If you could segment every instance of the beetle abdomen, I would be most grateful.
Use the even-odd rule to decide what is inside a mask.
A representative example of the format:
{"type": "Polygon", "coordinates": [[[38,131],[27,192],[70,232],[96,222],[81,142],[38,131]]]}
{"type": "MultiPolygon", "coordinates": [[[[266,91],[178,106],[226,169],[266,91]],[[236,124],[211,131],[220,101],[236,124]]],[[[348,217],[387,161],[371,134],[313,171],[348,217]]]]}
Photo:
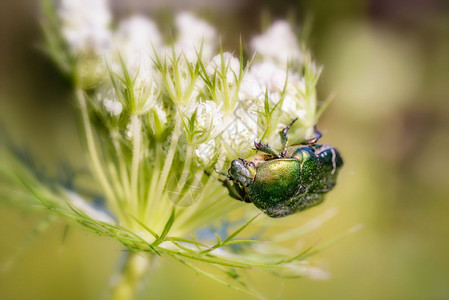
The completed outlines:
{"type": "Polygon", "coordinates": [[[309,208],[317,205],[324,201],[325,194],[335,186],[338,172],[343,163],[342,159],[338,151],[334,148],[328,145],[316,145],[312,146],[305,146],[299,147],[294,150],[290,159],[279,159],[268,161],[260,165],[257,170],[255,181],[248,189],[248,196],[255,205],[271,217],[283,217],[309,208]]]}
{"type": "Polygon", "coordinates": [[[291,159],[279,159],[268,161],[259,165],[257,169],[256,177],[252,185],[248,186],[248,195],[254,205],[272,217],[276,214],[276,209],[281,207],[297,193],[301,167],[299,161],[293,158],[291,159]]]}

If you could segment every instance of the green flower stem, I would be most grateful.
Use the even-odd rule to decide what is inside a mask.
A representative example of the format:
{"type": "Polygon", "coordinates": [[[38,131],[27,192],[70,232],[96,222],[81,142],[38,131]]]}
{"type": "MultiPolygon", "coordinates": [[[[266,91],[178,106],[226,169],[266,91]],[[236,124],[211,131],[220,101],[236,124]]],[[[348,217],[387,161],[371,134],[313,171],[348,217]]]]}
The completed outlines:
{"type": "MultiPolygon", "coordinates": [[[[181,118],[179,114],[175,114],[175,124],[172,135],[171,140],[170,146],[166,157],[164,161],[164,165],[159,177],[155,194],[150,196],[152,196],[151,201],[153,205],[148,205],[155,208],[149,211],[148,221],[155,225],[156,228],[159,224],[161,214],[160,213],[164,205],[164,199],[165,195],[163,195],[164,189],[165,189],[169,173],[171,169],[173,161],[176,151],[181,133],[181,118]]],[[[167,213],[164,214],[164,219],[167,213]]]]}
{"type": "Polygon", "coordinates": [[[125,192],[121,183],[121,181],[119,177],[119,172],[117,167],[115,163],[111,161],[108,160],[105,164],[106,170],[107,170],[109,175],[109,179],[112,184],[111,186],[113,187],[116,197],[122,201],[125,197],[125,192]]]}
{"type": "Polygon", "coordinates": [[[161,161],[160,157],[163,151],[161,146],[158,142],[155,146],[155,158],[156,164],[151,170],[151,178],[149,186],[148,184],[147,198],[145,203],[145,207],[142,211],[143,217],[140,219],[145,220],[149,220],[150,214],[155,209],[156,203],[153,198],[156,192],[157,188],[158,181],[161,168],[160,169],[161,161]]]}
{"type": "Polygon", "coordinates": [[[137,114],[131,114],[131,121],[132,143],[132,155],[131,178],[131,183],[130,185],[131,189],[130,198],[131,210],[135,216],[136,215],[139,205],[138,185],[139,171],[140,156],[141,140],[141,127],[140,120],[137,114]]]}
{"type": "Polygon", "coordinates": [[[171,144],[165,160],[164,162],[164,166],[159,179],[159,188],[157,194],[158,197],[156,198],[157,200],[162,193],[165,188],[167,180],[172,164],[173,160],[177,147],[179,138],[181,134],[181,118],[178,113],[176,115],[175,126],[173,131],[171,144]]]}
{"type": "Polygon", "coordinates": [[[147,272],[148,272],[152,256],[153,255],[134,252],[130,252],[128,256],[119,278],[117,282],[113,288],[111,298],[113,300],[122,300],[135,299],[136,291],[137,293],[139,283],[140,283],[147,272]]]}
{"type": "Polygon", "coordinates": [[[111,134],[112,139],[115,151],[116,151],[117,158],[119,165],[121,182],[125,195],[129,195],[130,191],[129,180],[128,172],[122,149],[119,140],[119,134],[115,129],[111,134]]]}
{"type": "MultiPolygon", "coordinates": [[[[189,206],[183,209],[178,210],[176,228],[181,228],[187,232],[192,228],[192,225],[196,223],[197,217],[203,214],[204,210],[213,205],[217,201],[217,197],[223,196],[222,189],[216,187],[221,187],[221,183],[217,181],[215,176],[211,175],[212,176],[208,176],[207,180],[202,189],[201,195],[198,200],[193,206],[189,206]]],[[[217,169],[222,169],[225,159],[223,152],[219,157],[217,164],[217,169]]],[[[212,217],[210,220],[214,220],[212,217]]]]}
{"type": "Polygon", "coordinates": [[[119,213],[118,205],[116,197],[103,169],[98,153],[94,138],[92,129],[87,110],[87,106],[86,101],[83,90],[78,87],[75,91],[76,96],[78,100],[81,112],[83,127],[86,139],[89,157],[91,161],[92,165],[93,171],[101,186],[105,193],[106,198],[110,200],[109,203],[114,206],[112,207],[116,213],[119,213]]]}
{"type": "MultiPolygon", "coordinates": [[[[182,195],[182,191],[190,173],[190,169],[192,161],[194,149],[192,145],[188,143],[186,151],[186,156],[183,169],[181,175],[181,177],[176,188],[179,195],[182,195]]],[[[180,201],[182,200],[182,196],[181,198],[176,200],[180,201]]]]}

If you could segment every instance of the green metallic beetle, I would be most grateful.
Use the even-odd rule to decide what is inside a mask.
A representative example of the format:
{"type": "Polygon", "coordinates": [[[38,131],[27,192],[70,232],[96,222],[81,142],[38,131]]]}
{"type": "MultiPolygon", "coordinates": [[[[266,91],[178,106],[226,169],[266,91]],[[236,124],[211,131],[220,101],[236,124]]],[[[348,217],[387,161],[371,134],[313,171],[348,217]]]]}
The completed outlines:
{"type": "Polygon", "coordinates": [[[240,158],[232,161],[227,174],[218,172],[228,178],[222,182],[228,189],[231,197],[248,203],[252,203],[259,209],[269,216],[274,218],[287,216],[319,204],[323,202],[325,194],[335,186],[337,175],[343,163],[341,156],[335,148],[329,145],[316,144],[321,137],[321,133],[315,129],[316,136],[297,145],[288,146],[287,134],[296,119],[280,132],[283,149],[280,153],[262,142],[255,142],[255,149],[263,153],[262,155],[256,155],[250,162],[240,158]]]}

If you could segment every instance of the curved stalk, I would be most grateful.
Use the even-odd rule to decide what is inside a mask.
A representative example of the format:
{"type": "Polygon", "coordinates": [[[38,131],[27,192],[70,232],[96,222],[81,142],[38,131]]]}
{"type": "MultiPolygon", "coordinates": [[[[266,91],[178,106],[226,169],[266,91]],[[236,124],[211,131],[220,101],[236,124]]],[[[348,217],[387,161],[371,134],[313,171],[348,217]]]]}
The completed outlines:
{"type": "Polygon", "coordinates": [[[117,214],[121,211],[118,208],[119,204],[116,198],[112,188],[108,180],[104,170],[101,163],[95,142],[93,132],[89,118],[87,110],[87,106],[83,91],[78,88],[75,91],[75,93],[79,103],[81,112],[83,127],[85,135],[88,151],[89,157],[92,164],[92,168],[94,173],[100,184],[105,193],[107,199],[109,199],[109,203],[114,206],[114,209],[117,214]]]}
{"type": "Polygon", "coordinates": [[[178,142],[181,132],[181,117],[177,114],[176,113],[175,120],[176,118],[175,124],[174,131],[173,129],[172,139],[169,150],[167,154],[161,174],[159,180],[159,186],[158,190],[156,194],[156,199],[158,199],[162,193],[165,188],[167,181],[168,176],[171,168],[174,156],[177,148],[178,142]]]}
{"type": "Polygon", "coordinates": [[[182,170],[181,176],[176,188],[177,193],[179,193],[180,197],[181,198],[176,201],[178,203],[183,200],[182,199],[182,193],[184,189],[184,186],[186,183],[190,174],[190,169],[192,161],[193,155],[194,150],[192,145],[188,144],[187,146],[185,162],[184,161],[184,166],[182,170]]]}
{"type": "Polygon", "coordinates": [[[150,196],[151,198],[151,204],[147,204],[151,209],[148,215],[148,221],[155,226],[159,226],[165,222],[161,220],[166,220],[169,216],[171,209],[167,209],[167,205],[170,204],[169,201],[165,201],[163,195],[167,182],[168,176],[170,172],[178,144],[179,139],[181,134],[181,118],[177,113],[175,116],[175,127],[174,127],[168,152],[165,158],[161,172],[159,177],[157,181],[157,188],[154,194],[150,196]]]}
{"type": "Polygon", "coordinates": [[[125,195],[129,195],[130,193],[129,178],[125,160],[118,137],[118,133],[119,132],[115,131],[111,133],[112,141],[116,152],[117,158],[119,165],[119,170],[122,185],[124,192],[125,195]]]}
{"type": "Polygon", "coordinates": [[[141,153],[141,127],[140,120],[137,114],[132,114],[131,117],[132,146],[132,157],[131,176],[130,193],[130,197],[131,211],[135,214],[138,209],[139,197],[138,190],[139,168],[140,159],[141,153]]]}
{"type": "Polygon", "coordinates": [[[147,273],[148,272],[152,256],[145,254],[133,252],[129,253],[124,266],[119,277],[112,290],[111,299],[116,300],[128,300],[135,299],[139,286],[139,285],[147,273]]]}

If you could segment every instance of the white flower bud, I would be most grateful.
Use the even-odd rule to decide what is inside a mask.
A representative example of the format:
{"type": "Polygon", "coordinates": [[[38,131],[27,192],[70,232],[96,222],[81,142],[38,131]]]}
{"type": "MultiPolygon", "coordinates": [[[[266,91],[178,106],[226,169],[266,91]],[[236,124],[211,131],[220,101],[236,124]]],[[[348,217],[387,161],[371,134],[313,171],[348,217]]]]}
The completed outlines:
{"type": "Polygon", "coordinates": [[[155,112],[158,117],[159,120],[163,126],[166,126],[168,123],[167,115],[166,111],[165,111],[160,103],[157,103],[153,108],[155,112]]]}
{"type": "Polygon", "coordinates": [[[238,78],[240,70],[240,61],[236,58],[229,52],[224,52],[223,55],[219,54],[213,57],[209,63],[206,70],[209,75],[213,75],[216,72],[222,76],[226,76],[227,84],[234,84],[238,78]],[[223,68],[226,73],[222,74],[223,72],[223,68]]]}
{"type": "Polygon", "coordinates": [[[221,138],[224,145],[228,152],[228,157],[246,156],[254,143],[258,138],[258,119],[257,113],[249,109],[239,106],[232,115],[225,115],[225,128],[219,137],[221,138]]]}
{"type": "Polygon", "coordinates": [[[161,103],[157,102],[152,109],[148,114],[148,123],[152,134],[156,136],[159,136],[166,128],[168,124],[168,121],[167,114],[163,107],[161,103]]]}
{"type": "Polygon", "coordinates": [[[156,81],[156,73],[153,61],[153,46],[157,49],[162,44],[162,38],[155,23],[146,17],[135,15],[121,22],[114,36],[114,48],[117,53],[112,58],[110,64],[114,72],[118,74],[125,73],[120,63],[120,57],[123,61],[127,71],[133,80],[133,87],[134,95],[133,99],[135,103],[131,107],[135,107],[135,113],[140,114],[146,113],[155,106],[160,91],[156,81]]]}
{"type": "Polygon", "coordinates": [[[133,135],[131,128],[131,123],[128,123],[125,130],[125,134],[126,138],[128,138],[130,140],[132,139],[133,135]]]}
{"type": "Polygon", "coordinates": [[[109,49],[110,44],[111,34],[109,27],[111,19],[111,14],[106,0],[62,0],[58,11],[62,27],[61,31],[69,46],[73,54],[84,54],[92,52],[98,55],[109,49]]]}
{"type": "Polygon", "coordinates": [[[199,163],[205,166],[209,166],[214,158],[216,154],[216,145],[214,140],[212,139],[205,143],[202,143],[198,145],[196,151],[195,149],[195,154],[197,155],[199,163]]]}
{"type": "Polygon", "coordinates": [[[184,12],[176,16],[176,24],[178,32],[177,38],[175,44],[175,48],[178,53],[183,52],[189,62],[196,62],[198,57],[197,53],[199,53],[202,45],[202,59],[207,60],[211,58],[213,53],[217,46],[217,32],[211,25],[189,13],[184,12]]]}
{"type": "Polygon", "coordinates": [[[284,68],[281,68],[274,64],[269,62],[265,62],[261,63],[252,65],[249,72],[254,78],[257,83],[262,87],[263,91],[267,90],[270,92],[281,92],[284,88],[286,83],[287,77],[287,73],[284,68]]]}
{"type": "Polygon", "coordinates": [[[104,98],[103,104],[108,112],[113,116],[119,116],[123,109],[122,105],[119,101],[115,101],[107,98],[105,100],[104,98]]]}
{"type": "Polygon", "coordinates": [[[162,43],[162,38],[156,24],[151,20],[142,16],[136,15],[124,20],[120,23],[116,32],[114,35],[114,48],[117,50],[127,66],[129,71],[134,74],[138,72],[142,67],[141,66],[142,61],[146,61],[146,65],[143,68],[147,68],[147,65],[152,65],[151,57],[153,57],[153,48],[158,49],[162,43]]]}
{"type": "Polygon", "coordinates": [[[254,37],[251,41],[251,46],[256,53],[261,56],[263,61],[270,61],[277,64],[282,67],[286,66],[288,62],[301,62],[302,58],[302,55],[299,49],[297,38],[289,24],[285,21],[277,21],[268,28],[264,34],[254,37]]]}
{"type": "Polygon", "coordinates": [[[185,108],[185,116],[189,119],[191,119],[195,113],[195,126],[194,138],[196,142],[201,143],[209,139],[216,137],[222,130],[222,126],[223,122],[222,119],[223,113],[220,111],[221,107],[217,105],[214,101],[210,100],[205,100],[207,101],[200,102],[195,105],[190,105],[185,108]]]}
{"type": "Polygon", "coordinates": [[[255,105],[255,109],[263,112],[264,108],[265,97],[267,96],[271,105],[275,105],[281,98],[281,94],[284,90],[287,78],[287,72],[271,63],[260,63],[252,66],[247,74],[244,76],[240,85],[239,96],[239,100],[255,105]]]}

